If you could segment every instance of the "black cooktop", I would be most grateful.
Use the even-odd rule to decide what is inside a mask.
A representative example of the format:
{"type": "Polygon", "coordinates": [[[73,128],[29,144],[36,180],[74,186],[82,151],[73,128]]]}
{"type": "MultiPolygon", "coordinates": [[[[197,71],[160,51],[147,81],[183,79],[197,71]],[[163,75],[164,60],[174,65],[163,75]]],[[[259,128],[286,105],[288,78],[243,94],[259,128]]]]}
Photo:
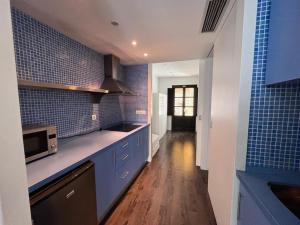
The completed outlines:
{"type": "Polygon", "coordinates": [[[128,132],[129,132],[141,126],[142,125],[136,125],[127,123],[123,123],[118,125],[104,129],[106,130],[113,131],[128,132]]]}

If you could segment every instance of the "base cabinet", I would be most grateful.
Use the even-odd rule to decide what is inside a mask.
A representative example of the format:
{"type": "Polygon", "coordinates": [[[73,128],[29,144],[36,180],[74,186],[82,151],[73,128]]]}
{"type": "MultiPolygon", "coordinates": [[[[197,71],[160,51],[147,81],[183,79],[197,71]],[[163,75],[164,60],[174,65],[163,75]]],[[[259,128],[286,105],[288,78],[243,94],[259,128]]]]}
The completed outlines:
{"type": "Polygon", "coordinates": [[[261,210],[257,205],[253,198],[241,183],[240,188],[239,198],[238,219],[237,224],[240,225],[271,225],[271,224],[267,219],[261,210]]]}
{"type": "Polygon", "coordinates": [[[97,213],[99,222],[103,218],[120,196],[130,184],[147,160],[148,156],[149,134],[149,128],[145,127],[129,136],[118,143],[111,146],[95,155],[92,160],[95,164],[96,187],[97,203],[97,213]]]}
{"type": "Polygon", "coordinates": [[[144,153],[143,157],[144,161],[147,161],[149,156],[149,129],[144,129],[143,132],[143,153],[144,153]]]}
{"type": "Polygon", "coordinates": [[[95,165],[96,188],[97,206],[97,213],[98,219],[102,218],[112,202],[113,202],[117,192],[116,193],[114,175],[115,167],[114,158],[115,152],[113,148],[111,148],[102,151],[92,158],[92,160],[95,165]]]}
{"type": "Polygon", "coordinates": [[[132,156],[134,156],[134,159],[132,165],[132,170],[134,171],[138,171],[144,165],[147,160],[148,156],[148,143],[149,145],[148,139],[149,141],[148,134],[148,129],[144,129],[137,133],[136,135],[132,136],[131,140],[132,146],[133,146],[131,150],[132,152],[132,156]]]}

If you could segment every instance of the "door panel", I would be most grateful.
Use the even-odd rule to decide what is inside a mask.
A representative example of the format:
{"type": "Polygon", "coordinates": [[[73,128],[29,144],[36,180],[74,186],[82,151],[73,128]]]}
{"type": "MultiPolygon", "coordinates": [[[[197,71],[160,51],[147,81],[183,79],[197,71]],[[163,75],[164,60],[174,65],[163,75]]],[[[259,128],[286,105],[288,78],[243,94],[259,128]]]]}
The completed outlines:
{"type": "Polygon", "coordinates": [[[173,116],[172,119],[172,130],[175,131],[188,131],[195,132],[196,126],[195,128],[196,118],[194,117],[181,117],[173,116]]]}
{"type": "Polygon", "coordinates": [[[195,85],[190,85],[178,86],[178,85],[172,87],[174,95],[173,100],[173,104],[174,104],[173,108],[172,125],[172,130],[175,131],[190,131],[195,132],[196,128],[197,105],[198,93],[197,86],[195,85]]]}

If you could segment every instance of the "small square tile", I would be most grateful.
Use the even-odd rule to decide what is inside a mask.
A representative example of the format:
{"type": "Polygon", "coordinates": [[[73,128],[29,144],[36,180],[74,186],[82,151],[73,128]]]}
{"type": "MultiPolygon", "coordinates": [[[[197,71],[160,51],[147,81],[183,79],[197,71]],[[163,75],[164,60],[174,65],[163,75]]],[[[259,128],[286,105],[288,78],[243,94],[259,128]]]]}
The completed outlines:
{"type": "Polygon", "coordinates": [[[270,15],[271,5],[271,0],[258,0],[255,49],[254,56],[253,74],[250,113],[248,137],[247,165],[249,166],[277,168],[293,170],[299,170],[300,166],[298,158],[300,155],[300,145],[299,141],[300,135],[300,83],[281,84],[275,87],[266,87],[265,82],[266,65],[270,15]]]}

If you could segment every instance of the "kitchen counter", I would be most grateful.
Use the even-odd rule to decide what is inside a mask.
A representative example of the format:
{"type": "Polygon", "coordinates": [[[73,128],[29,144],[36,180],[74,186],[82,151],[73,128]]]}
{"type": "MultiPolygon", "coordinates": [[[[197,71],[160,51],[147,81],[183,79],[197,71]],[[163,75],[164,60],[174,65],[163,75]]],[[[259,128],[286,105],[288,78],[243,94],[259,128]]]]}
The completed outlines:
{"type": "Polygon", "coordinates": [[[59,140],[58,145],[58,151],[57,153],[26,165],[27,170],[27,174],[29,193],[37,189],[47,183],[57,178],[67,172],[72,170],[83,162],[87,160],[93,155],[120,141],[125,138],[149,125],[150,124],[139,124],[143,125],[129,132],[105,131],[107,130],[93,132],[85,135],[59,140]]]}
{"type": "Polygon", "coordinates": [[[258,170],[254,169],[247,172],[237,171],[237,175],[239,179],[242,184],[250,194],[258,206],[271,224],[282,225],[295,225],[300,224],[300,220],[281,203],[279,199],[275,196],[268,185],[268,183],[300,186],[300,172],[294,172],[269,169],[260,169],[258,170]]]}

